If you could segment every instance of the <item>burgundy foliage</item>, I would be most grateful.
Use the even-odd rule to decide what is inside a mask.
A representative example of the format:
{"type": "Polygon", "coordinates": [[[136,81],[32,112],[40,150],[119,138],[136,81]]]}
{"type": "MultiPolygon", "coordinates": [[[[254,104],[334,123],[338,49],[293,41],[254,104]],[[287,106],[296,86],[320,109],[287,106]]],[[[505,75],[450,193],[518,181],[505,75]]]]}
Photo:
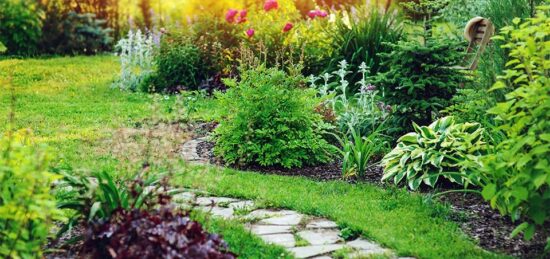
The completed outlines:
{"type": "Polygon", "coordinates": [[[161,209],[149,211],[143,210],[117,210],[109,219],[94,222],[89,224],[83,249],[83,253],[95,258],[181,258],[228,259],[237,257],[229,251],[227,245],[218,235],[206,233],[199,223],[189,219],[188,215],[181,212],[177,212],[168,206],[162,206],[161,209]]]}

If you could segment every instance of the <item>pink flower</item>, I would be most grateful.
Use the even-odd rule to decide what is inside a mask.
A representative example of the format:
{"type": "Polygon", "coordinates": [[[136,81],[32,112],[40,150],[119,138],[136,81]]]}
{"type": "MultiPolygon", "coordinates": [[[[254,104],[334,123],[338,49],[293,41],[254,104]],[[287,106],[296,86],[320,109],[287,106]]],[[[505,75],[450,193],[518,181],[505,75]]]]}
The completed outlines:
{"type": "Polygon", "coordinates": [[[324,11],[320,10],[312,10],[308,12],[308,16],[312,19],[314,19],[316,17],[321,17],[323,18],[328,16],[328,13],[324,11]]]}
{"type": "Polygon", "coordinates": [[[317,10],[312,10],[308,12],[308,16],[312,19],[314,19],[317,15],[317,10]]]}
{"type": "Polygon", "coordinates": [[[283,29],[283,32],[287,32],[291,30],[293,28],[293,24],[289,22],[287,23],[286,23],[283,29]]]}
{"type": "Polygon", "coordinates": [[[247,11],[248,10],[244,9],[242,10],[241,10],[238,18],[237,19],[237,23],[243,23],[247,21],[247,11]]]}
{"type": "Polygon", "coordinates": [[[229,9],[226,14],[225,18],[227,22],[232,23],[235,21],[235,18],[238,13],[238,10],[233,9],[229,9]]]}
{"type": "Polygon", "coordinates": [[[279,6],[278,7],[278,2],[275,0],[266,0],[264,4],[264,10],[267,12],[273,9],[277,9],[279,6]]]}
{"type": "Polygon", "coordinates": [[[248,37],[251,38],[253,35],[254,37],[255,31],[255,30],[251,28],[249,29],[245,32],[248,37]]]}

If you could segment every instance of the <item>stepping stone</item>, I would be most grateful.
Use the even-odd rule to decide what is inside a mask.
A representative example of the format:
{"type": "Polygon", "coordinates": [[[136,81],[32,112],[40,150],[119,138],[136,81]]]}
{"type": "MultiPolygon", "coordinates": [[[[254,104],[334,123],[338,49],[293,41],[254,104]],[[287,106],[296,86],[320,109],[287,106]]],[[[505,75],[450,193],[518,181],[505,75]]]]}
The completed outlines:
{"type": "Polygon", "coordinates": [[[361,255],[365,255],[382,254],[387,253],[390,251],[387,249],[383,248],[379,245],[370,241],[360,238],[357,239],[346,243],[346,245],[356,249],[359,250],[361,255]]]}
{"type": "Polygon", "coordinates": [[[338,226],[335,222],[325,219],[317,219],[310,221],[306,226],[306,228],[311,229],[324,229],[337,228],[338,226]]]}
{"type": "Polygon", "coordinates": [[[246,201],[240,201],[231,203],[228,205],[230,208],[237,209],[250,209],[254,207],[254,202],[249,200],[244,200],[246,201]]]}
{"type": "Polygon", "coordinates": [[[293,252],[297,258],[307,258],[315,256],[323,255],[337,250],[343,248],[344,246],[340,244],[334,244],[332,245],[324,245],[310,246],[300,247],[290,248],[289,251],[293,252]]]}
{"type": "Polygon", "coordinates": [[[330,230],[320,229],[318,230],[306,230],[298,232],[297,234],[301,237],[307,241],[312,245],[325,245],[334,244],[344,240],[339,236],[340,232],[341,231],[334,230],[330,230]]]}
{"type": "Polygon", "coordinates": [[[284,226],[264,225],[254,225],[251,227],[251,231],[256,234],[259,235],[281,234],[284,234],[291,233],[292,229],[292,226],[284,226]]]}
{"type": "Polygon", "coordinates": [[[332,259],[332,257],[328,256],[318,256],[316,257],[311,258],[313,259],[332,259]]]}
{"type": "Polygon", "coordinates": [[[288,210],[275,210],[263,209],[259,209],[253,211],[247,215],[247,218],[264,218],[282,216],[286,215],[297,214],[297,212],[288,210]]]}
{"type": "Polygon", "coordinates": [[[198,197],[195,203],[200,206],[210,206],[213,202],[216,206],[217,205],[220,203],[226,203],[237,202],[238,200],[236,199],[224,197],[198,197]]]}
{"type": "Polygon", "coordinates": [[[212,207],[199,207],[199,209],[205,212],[212,214],[213,216],[220,217],[227,219],[232,218],[234,213],[234,212],[232,208],[212,207]]]}
{"type": "Polygon", "coordinates": [[[259,221],[260,224],[273,225],[290,225],[294,226],[299,224],[301,221],[303,217],[303,215],[299,214],[291,214],[287,215],[268,218],[263,220],[259,221]]]}
{"type": "Polygon", "coordinates": [[[260,239],[261,237],[265,242],[274,244],[289,248],[295,247],[296,243],[295,239],[293,234],[272,234],[270,235],[260,235],[260,239]]]}
{"type": "Polygon", "coordinates": [[[187,202],[191,201],[195,198],[195,194],[190,192],[182,192],[184,193],[179,193],[172,196],[172,201],[177,202],[187,202]]]}

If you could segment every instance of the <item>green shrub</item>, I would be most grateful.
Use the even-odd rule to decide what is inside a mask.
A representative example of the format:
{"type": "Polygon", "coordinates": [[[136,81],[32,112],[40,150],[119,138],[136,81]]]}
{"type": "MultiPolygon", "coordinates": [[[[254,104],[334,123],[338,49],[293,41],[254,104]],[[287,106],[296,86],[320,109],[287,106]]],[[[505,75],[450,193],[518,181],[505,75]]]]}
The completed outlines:
{"type": "Polygon", "coordinates": [[[61,213],[56,207],[56,202],[50,191],[52,183],[60,177],[48,171],[50,157],[44,148],[31,143],[31,136],[26,132],[19,132],[11,136],[9,135],[0,136],[0,258],[40,258],[54,219],[61,219],[61,213]]]}
{"type": "Polygon", "coordinates": [[[472,173],[472,168],[479,166],[479,158],[486,153],[488,147],[483,140],[484,129],[477,123],[455,123],[455,119],[449,116],[440,119],[427,126],[419,126],[413,123],[415,132],[409,133],[399,138],[397,146],[382,159],[384,170],[383,181],[393,178],[395,185],[405,179],[410,189],[416,190],[422,182],[429,186],[434,187],[440,177],[444,177],[450,181],[461,185],[472,184],[477,184],[478,180],[472,173]]]}
{"type": "Polygon", "coordinates": [[[487,156],[484,161],[483,176],[487,182],[483,189],[482,196],[503,214],[510,215],[513,220],[520,220],[525,221],[513,233],[524,232],[524,237],[529,239],[533,236],[536,227],[549,222],[550,216],[550,95],[549,67],[548,58],[550,54],[549,36],[550,32],[549,4],[540,8],[536,18],[527,19],[523,24],[519,18],[514,20],[514,26],[504,28],[501,35],[496,39],[505,39],[507,43],[502,46],[510,52],[510,60],[507,64],[507,69],[499,82],[494,85],[492,89],[504,89],[512,91],[506,94],[506,100],[494,106],[489,112],[502,124],[500,128],[506,135],[506,139],[496,147],[496,152],[487,156]]]}
{"type": "Polygon", "coordinates": [[[322,122],[322,117],[313,110],[321,102],[316,96],[315,90],[299,88],[304,84],[304,79],[297,71],[289,74],[276,69],[268,69],[261,66],[256,69],[241,71],[241,79],[238,83],[234,80],[226,80],[227,85],[231,88],[224,94],[218,94],[222,105],[226,109],[224,118],[215,132],[216,142],[215,153],[223,157],[226,162],[232,164],[259,164],[263,166],[281,165],[287,168],[294,167],[299,167],[305,164],[325,163],[330,161],[334,153],[333,148],[321,135],[316,129],[322,122]]]}
{"type": "Polygon", "coordinates": [[[161,44],[160,50],[156,58],[157,70],[156,74],[153,79],[155,91],[162,92],[176,92],[183,89],[188,90],[196,90],[205,75],[201,75],[202,69],[201,53],[198,48],[191,43],[186,37],[180,35],[163,37],[161,44]]]}
{"type": "Polygon", "coordinates": [[[27,0],[4,0],[0,2],[0,41],[5,45],[8,54],[19,55],[29,55],[36,54],[37,46],[41,36],[41,18],[42,12],[39,7],[37,1],[27,0]]]}
{"type": "Polygon", "coordinates": [[[463,56],[460,46],[456,42],[431,36],[427,36],[424,43],[416,41],[401,41],[397,44],[390,44],[392,49],[391,53],[381,53],[385,66],[389,67],[389,71],[377,76],[377,85],[382,88],[385,102],[394,107],[393,113],[389,120],[393,130],[389,133],[393,135],[400,135],[411,130],[412,121],[422,126],[429,124],[440,111],[450,105],[450,101],[460,84],[466,80],[464,74],[451,67],[459,65],[463,56]]]}

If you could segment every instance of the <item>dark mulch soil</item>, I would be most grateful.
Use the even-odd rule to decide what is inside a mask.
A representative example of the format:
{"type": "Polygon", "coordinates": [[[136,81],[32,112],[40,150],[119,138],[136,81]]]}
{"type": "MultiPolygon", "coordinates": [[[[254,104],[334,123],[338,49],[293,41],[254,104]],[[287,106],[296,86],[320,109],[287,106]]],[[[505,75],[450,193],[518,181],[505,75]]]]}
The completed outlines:
{"type": "MultiPolygon", "coordinates": [[[[465,232],[475,240],[485,249],[523,258],[543,258],[542,255],[546,241],[546,237],[539,233],[530,241],[523,240],[521,236],[510,238],[510,234],[519,223],[514,223],[507,217],[502,216],[477,194],[469,193],[450,193],[439,198],[442,202],[449,204],[456,214],[455,218],[465,232]]],[[[322,181],[342,179],[341,168],[341,161],[328,164],[316,166],[307,166],[302,168],[290,169],[275,166],[269,167],[264,167],[256,165],[242,167],[230,166],[237,169],[254,171],[267,174],[273,174],[291,176],[302,176],[322,181]]],[[[198,145],[198,153],[203,158],[207,158],[211,163],[219,165],[224,165],[222,161],[214,156],[212,151],[214,146],[213,142],[204,142],[198,145]]],[[[360,181],[365,181],[379,185],[383,185],[381,182],[383,171],[380,166],[372,165],[365,179],[360,179],[360,181]]],[[[445,185],[438,186],[443,191],[451,189],[457,186],[445,185]]],[[[357,182],[359,179],[346,179],[350,182],[357,182]]],[[[434,191],[431,189],[420,190],[427,193],[434,191]]],[[[550,229],[548,225],[546,229],[550,229]]]]}
{"type": "MultiPolygon", "coordinates": [[[[464,213],[466,217],[459,222],[463,230],[473,238],[479,242],[480,246],[486,249],[524,258],[543,258],[542,256],[546,242],[546,237],[539,233],[530,241],[526,241],[519,235],[511,239],[510,234],[519,223],[512,222],[509,217],[504,217],[490,207],[490,205],[477,194],[471,193],[450,193],[443,196],[441,200],[450,204],[454,211],[464,213]]],[[[550,226],[545,226],[545,229],[550,229],[550,226]]]]}
{"type": "Polygon", "coordinates": [[[49,259],[61,259],[84,258],[80,253],[83,243],[81,239],[84,233],[84,229],[80,224],[69,231],[65,232],[59,239],[55,240],[50,240],[46,247],[47,252],[44,254],[44,258],[49,259]]]}

